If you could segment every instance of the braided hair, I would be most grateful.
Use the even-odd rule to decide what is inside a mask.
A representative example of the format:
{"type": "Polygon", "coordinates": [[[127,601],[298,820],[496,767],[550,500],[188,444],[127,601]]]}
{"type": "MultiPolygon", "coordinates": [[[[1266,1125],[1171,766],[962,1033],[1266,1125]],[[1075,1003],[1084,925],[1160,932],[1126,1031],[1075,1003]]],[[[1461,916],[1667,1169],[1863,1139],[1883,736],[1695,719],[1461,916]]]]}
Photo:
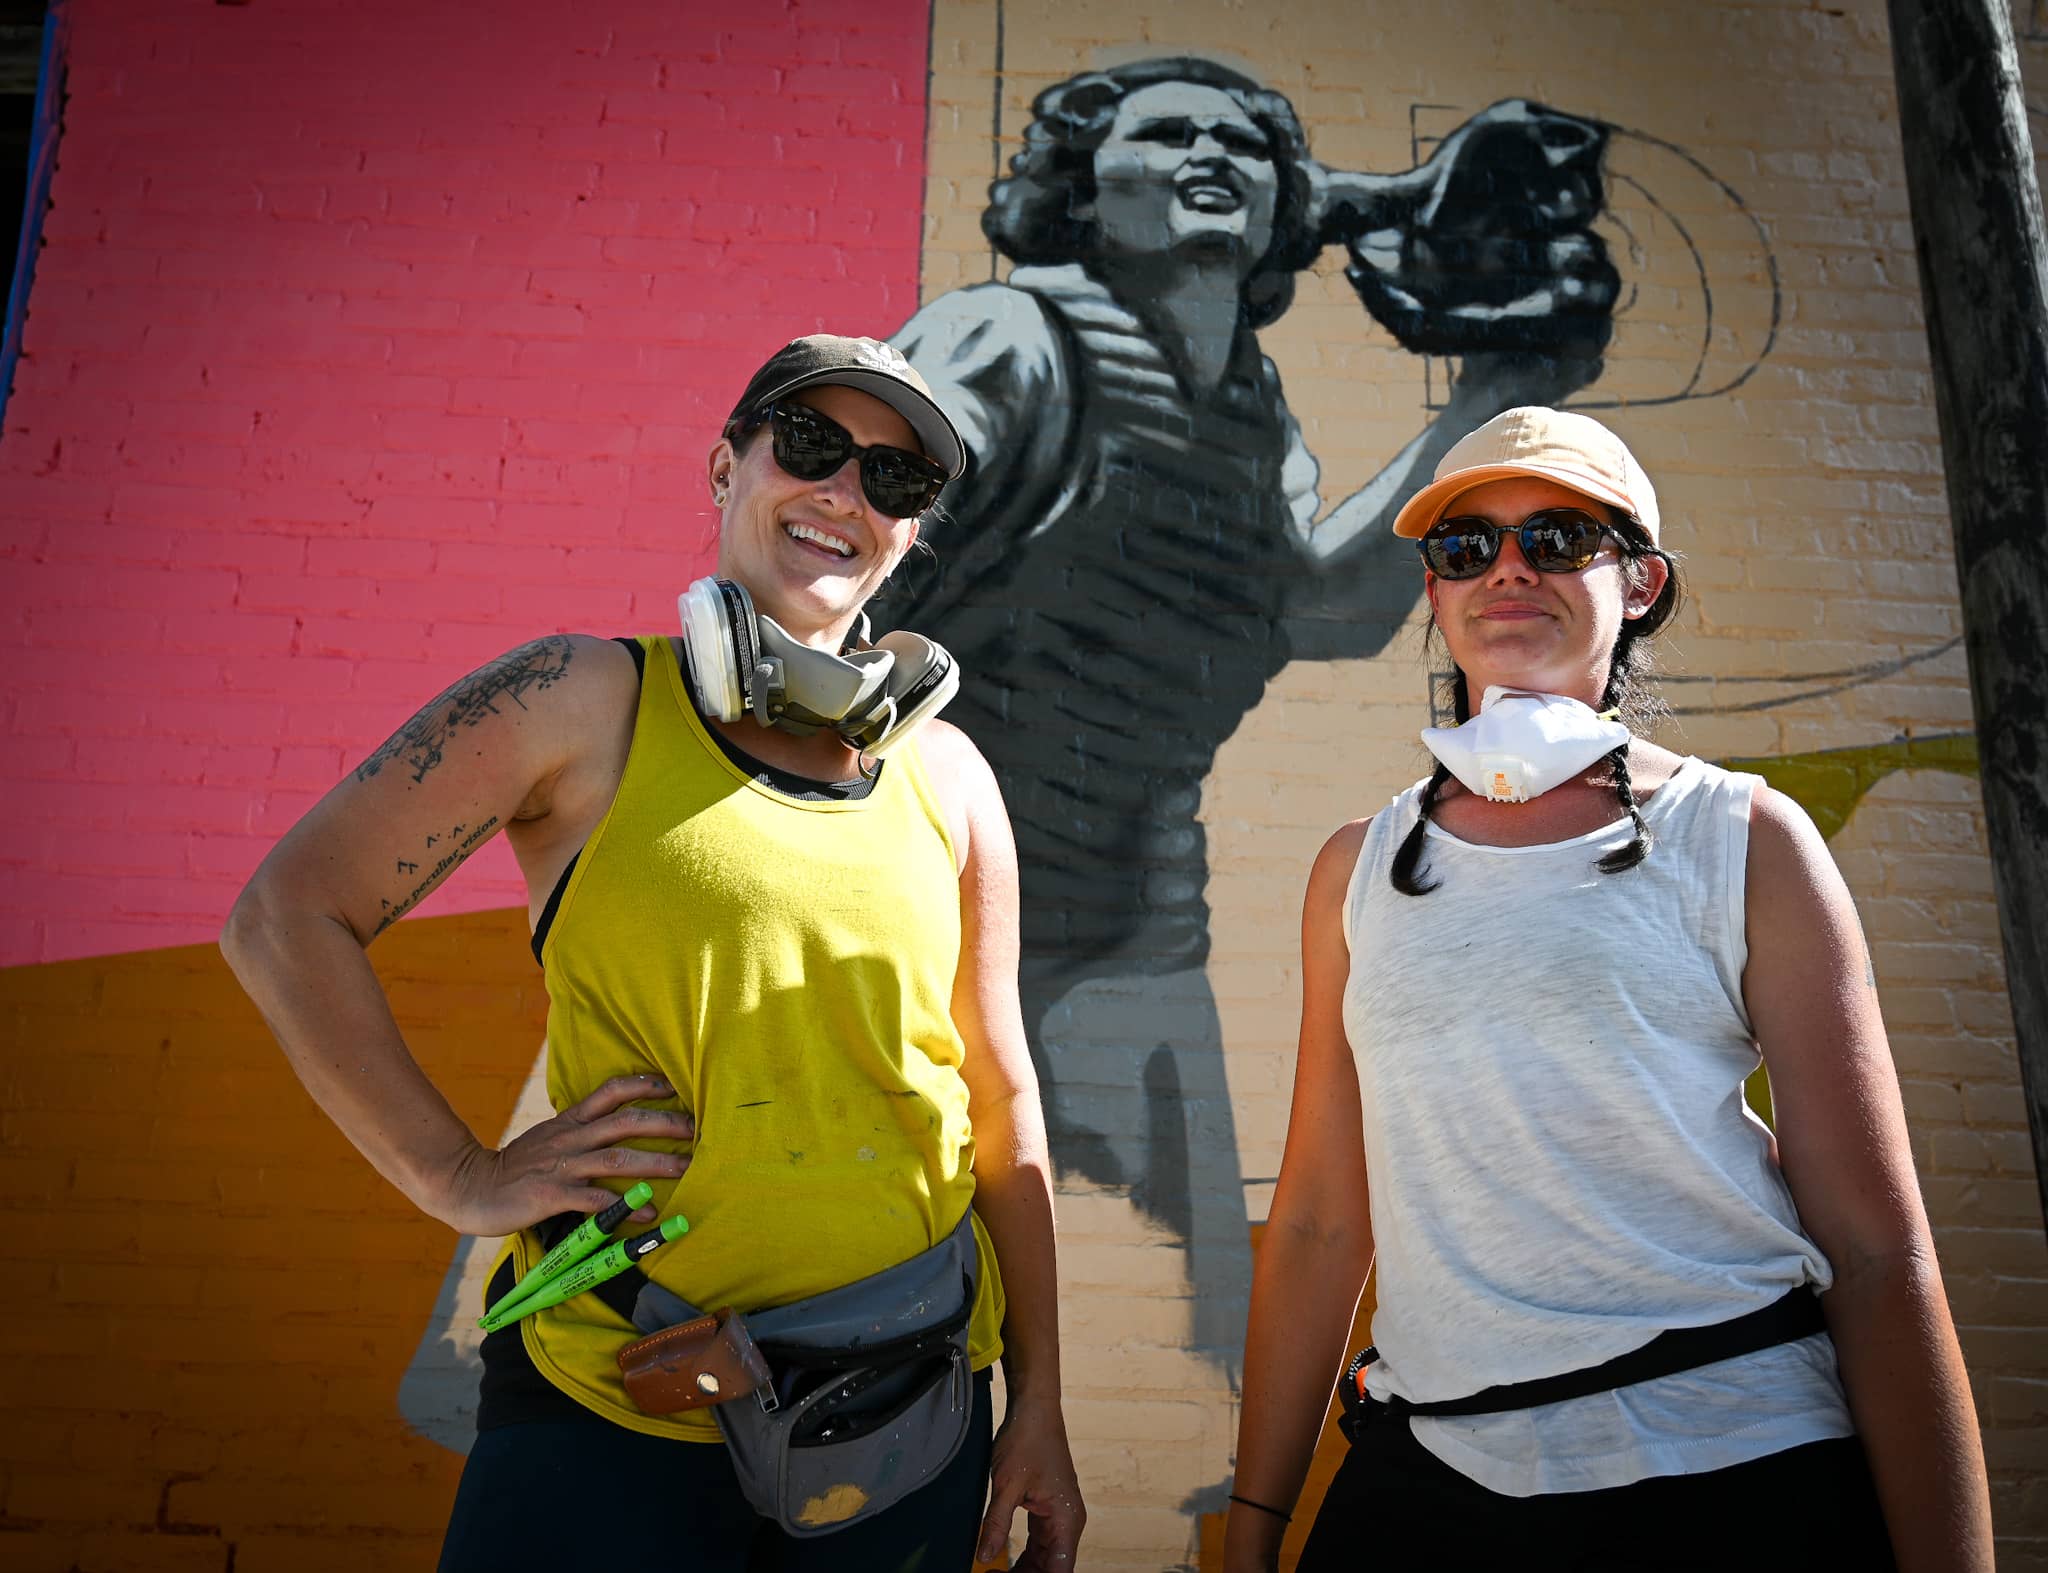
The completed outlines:
{"type": "MultiPolygon", "coordinates": [[[[1642,730],[1668,712],[1660,695],[1647,683],[1654,661],[1645,642],[1668,622],[1678,606],[1681,592],[1675,566],[1633,518],[1620,514],[1612,521],[1621,545],[1624,574],[1639,584],[1641,559],[1652,556],[1663,559],[1669,571],[1663,588],[1644,616],[1624,622],[1612,653],[1600,708],[1615,710],[1632,731],[1642,730]]],[[[1424,788],[1415,823],[1395,853],[1389,876],[1394,889],[1412,897],[1426,894],[1439,884],[1420,868],[1428,826],[1439,795],[1452,779],[1451,771],[1438,762],[1424,788]]],[[[1631,841],[1600,858],[1596,866],[1604,873],[1620,873],[1642,864],[1655,843],[1634,795],[1628,762],[1629,742],[1624,742],[1606,756],[1617,800],[1635,828],[1631,841]]],[[[1450,683],[1452,713],[1461,725],[1471,717],[1470,694],[1463,671],[1453,668],[1450,683]]],[[[1433,622],[1428,635],[1437,636],[1433,622]]]]}

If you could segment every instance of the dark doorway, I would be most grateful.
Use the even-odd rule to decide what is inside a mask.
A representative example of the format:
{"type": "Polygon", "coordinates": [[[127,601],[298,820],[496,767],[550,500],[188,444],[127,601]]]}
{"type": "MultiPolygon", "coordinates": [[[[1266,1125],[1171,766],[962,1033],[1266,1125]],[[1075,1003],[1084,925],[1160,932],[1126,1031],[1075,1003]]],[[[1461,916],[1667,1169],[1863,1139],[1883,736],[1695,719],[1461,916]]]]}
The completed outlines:
{"type": "Polygon", "coordinates": [[[5,252],[6,282],[0,285],[0,300],[11,292],[29,181],[29,158],[34,126],[39,63],[42,53],[46,0],[0,0],[0,252],[5,252]]]}

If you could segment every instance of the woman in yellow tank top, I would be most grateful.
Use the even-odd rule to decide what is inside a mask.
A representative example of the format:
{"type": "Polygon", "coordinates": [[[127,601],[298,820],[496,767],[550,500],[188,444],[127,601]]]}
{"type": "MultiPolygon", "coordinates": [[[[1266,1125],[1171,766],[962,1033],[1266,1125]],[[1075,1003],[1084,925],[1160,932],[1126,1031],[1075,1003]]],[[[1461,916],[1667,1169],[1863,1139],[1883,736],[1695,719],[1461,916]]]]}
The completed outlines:
{"type": "Polygon", "coordinates": [[[975,1408],[957,1456],[902,1501],[816,1538],[789,1535],[747,1503],[708,1410],[651,1415],[623,1387],[616,1355],[638,1335],[615,1294],[582,1293],[487,1337],[484,1401],[441,1562],[444,1569],[593,1565],[703,1569],[960,1569],[998,1554],[1020,1506],[1031,1527],[1019,1568],[1067,1573],[1084,1517],[1061,1415],[1049,1162],[1018,1006],[1015,846],[992,772],[963,733],[915,712],[936,702],[942,652],[921,687],[843,708],[775,710],[765,660],[796,698],[859,679],[876,658],[835,659],[857,642],[864,604],[917,539],[920,515],[965,463],[961,441],[917,374],[887,344],[821,335],[791,343],[755,374],[707,463],[719,519],[718,576],[685,596],[685,640],[545,636],[474,672],[427,706],[283,837],[236,904],[222,946],[310,1092],[366,1157],[421,1208],[462,1233],[509,1235],[491,1284],[493,1299],[534,1264],[549,1226],[603,1209],[638,1179],[655,1193],[626,1228],[682,1213],[691,1231],[634,1272],[691,1306],[764,1312],[869,1278],[956,1238],[977,1266],[966,1336],[975,1408]],[[556,1116],[495,1151],[470,1132],[411,1057],[364,955],[365,946],[501,828],[521,862],[550,999],[547,1080],[556,1116]],[[1007,1416],[994,1435],[988,1366],[1005,1361],[1007,1416]],[[579,1509],[591,1490],[618,1506],[598,1523],[579,1509]]]}

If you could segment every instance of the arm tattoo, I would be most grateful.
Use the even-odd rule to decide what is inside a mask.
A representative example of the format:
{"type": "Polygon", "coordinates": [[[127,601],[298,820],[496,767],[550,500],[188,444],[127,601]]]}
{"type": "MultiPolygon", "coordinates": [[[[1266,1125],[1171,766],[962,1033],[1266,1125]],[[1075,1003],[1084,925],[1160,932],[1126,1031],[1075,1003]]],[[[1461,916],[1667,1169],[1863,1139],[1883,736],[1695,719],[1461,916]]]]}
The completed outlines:
{"type": "MultiPolygon", "coordinates": [[[[371,935],[373,939],[396,922],[423,899],[441,880],[488,838],[499,826],[499,818],[493,814],[480,823],[458,825],[444,835],[429,835],[425,842],[429,848],[446,839],[454,844],[432,864],[425,876],[398,902],[383,900],[380,920],[371,935]]],[[[420,869],[417,862],[399,859],[396,863],[401,874],[414,874],[420,869]]]]}
{"type": "Polygon", "coordinates": [[[416,784],[443,761],[445,749],[459,730],[478,726],[486,717],[500,714],[498,700],[507,699],[524,710],[526,693],[546,690],[564,676],[574,653],[570,638],[558,634],[535,640],[470,674],[426,706],[374,752],[353,773],[358,782],[367,781],[395,759],[411,770],[416,784]]]}

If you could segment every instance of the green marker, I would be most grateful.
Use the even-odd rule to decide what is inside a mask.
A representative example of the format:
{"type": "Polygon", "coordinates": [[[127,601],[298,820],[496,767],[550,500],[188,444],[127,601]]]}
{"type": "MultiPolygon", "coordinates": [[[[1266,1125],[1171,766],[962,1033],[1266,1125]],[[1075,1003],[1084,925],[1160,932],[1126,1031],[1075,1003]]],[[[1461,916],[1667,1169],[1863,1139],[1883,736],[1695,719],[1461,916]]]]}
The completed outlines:
{"type": "Polygon", "coordinates": [[[619,1199],[581,1223],[552,1249],[510,1290],[487,1309],[486,1319],[518,1302],[554,1276],[597,1251],[622,1221],[652,1197],[652,1186],[640,1181],[619,1199]]]}
{"type": "Polygon", "coordinates": [[[689,1230],[686,1218],[679,1214],[662,1221],[658,1227],[627,1240],[612,1243],[602,1251],[541,1285],[524,1299],[507,1305],[502,1302],[478,1323],[485,1332],[493,1332],[528,1315],[595,1288],[689,1230]]]}

